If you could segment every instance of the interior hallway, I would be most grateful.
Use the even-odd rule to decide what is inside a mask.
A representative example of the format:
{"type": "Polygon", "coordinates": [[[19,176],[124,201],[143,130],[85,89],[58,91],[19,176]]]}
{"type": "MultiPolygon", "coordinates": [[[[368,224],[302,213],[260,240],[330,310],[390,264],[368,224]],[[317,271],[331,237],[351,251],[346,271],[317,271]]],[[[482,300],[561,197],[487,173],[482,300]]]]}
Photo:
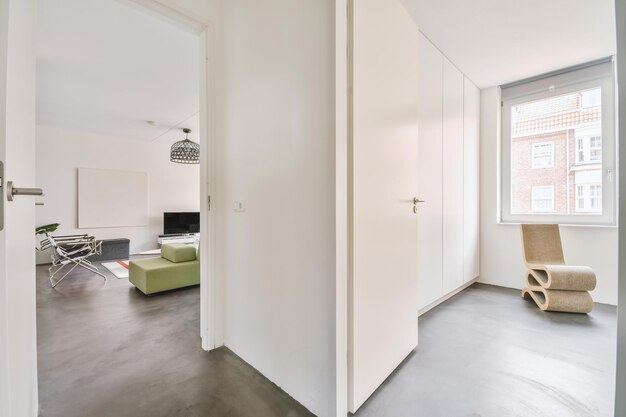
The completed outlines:
{"type": "Polygon", "coordinates": [[[312,416],[306,409],[226,348],[207,353],[200,348],[200,299],[199,286],[148,297],[140,293],[125,279],[120,280],[101,267],[109,278],[105,287],[100,277],[76,270],[55,289],[49,286],[47,266],[37,266],[37,310],[39,389],[41,413],[42,417],[241,417],[312,416]]]}
{"type": "Polygon", "coordinates": [[[419,347],[358,411],[357,417],[607,417],[613,417],[616,345],[616,307],[596,303],[590,315],[541,312],[533,303],[522,300],[518,290],[476,284],[449,301],[421,316],[419,323],[419,347]]]}

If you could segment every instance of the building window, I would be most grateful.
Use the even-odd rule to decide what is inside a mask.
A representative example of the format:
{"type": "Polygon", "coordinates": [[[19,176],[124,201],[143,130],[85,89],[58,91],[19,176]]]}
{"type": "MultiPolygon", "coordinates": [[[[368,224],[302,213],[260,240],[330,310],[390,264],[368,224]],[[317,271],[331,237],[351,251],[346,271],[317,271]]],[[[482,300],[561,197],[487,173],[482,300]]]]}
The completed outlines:
{"type": "Polygon", "coordinates": [[[585,204],[585,197],[584,186],[578,184],[577,189],[577,211],[580,211],[584,210],[585,204]]]}
{"type": "Polygon", "coordinates": [[[590,156],[589,160],[593,162],[601,162],[602,158],[602,140],[601,136],[592,136],[589,141],[590,145],[590,156]]]}
{"type": "Polygon", "coordinates": [[[554,141],[544,142],[536,143],[532,144],[532,168],[549,168],[554,166],[554,141]]]}
{"type": "Polygon", "coordinates": [[[596,164],[602,162],[602,144],[601,127],[600,123],[595,123],[591,126],[576,130],[575,134],[576,140],[576,164],[596,164]]]}
{"type": "Polygon", "coordinates": [[[554,211],[554,186],[533,186],[531,194],[532,194],[532,212],[537,213],[545,213],[554,211]]]}
{"type": "Polygon", "coordinates": [[[580,212],[595,213],[601,212],[602,208],[602,186],[599,184],[577,184],[576,187],[577,191],[576,192],[577,198],[576,211],[580,212]]]}
{"type": "Polygon", "coordinates": [[[593,89],[591,90],[586,90],[581,93],[581,105],[582,109],[586,109],[601,106],[601,91],[598,89],[593,89]]]}
{"type": "Polygon", "coordinates": [[[616,211],[615,148],[613,61],[606,61],[585,65],[573,70],[565,70],[556,75],[501,86],[501,102],[502,108],[500,222],[550,222],[566,224],[614,225],[616,211]]]}

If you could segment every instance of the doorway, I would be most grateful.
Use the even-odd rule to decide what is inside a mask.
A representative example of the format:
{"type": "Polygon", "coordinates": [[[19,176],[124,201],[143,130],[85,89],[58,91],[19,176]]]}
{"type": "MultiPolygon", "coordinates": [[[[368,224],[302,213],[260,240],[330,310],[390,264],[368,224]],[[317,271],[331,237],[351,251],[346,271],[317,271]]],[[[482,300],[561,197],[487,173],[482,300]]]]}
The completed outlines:
{"type": "MultiPolygon", "coordinates": [[[[1,402],[0,414],[15,415],[33,414],[28,410],[37,404],[37,391],[35,382],[36,368],[35,352],[24,347],[31,345],[35,348],[32,337],[35,332],[34,314],[35,305],[25,302],[26,296],[33,296],[29,299],[34,301],[35,291],[34,287],[29,287],[30,280],[17,281],[10,279],[11,275],[23,277],[28,271],[19,269],[20,265],[32,264],[32,259],[28,262],[21,262],[17,255],[21,249],[24,256],[28,252],[32,257],[34,213],[35,206],[31,198],[19,196],[8,209],[5,219],[12,225],[2,233],[2,255],[8,247],[17,252],[2,260],[7,269],[0,274],[2,279],[2,294],[16,294],[14,298],[20,307],[7,305],[7,316],[0,317],[0,332],[3,340],[12,340],[11,346],[23,346],[15,350],[11,348],[4,350],[4,342],[0,356],[9,363],[14,363],[21,371],[13,373],[18,376],[10,380],[10,375],[3,374],[0,383],[1,402]],[[14,328],[12,314],[17,314],[22,317],[20,328],[14,328]],[[20,238],[25,245],[17,244],[20,238]],[[17,311],[29,309],[22,314],[17,311]],[[19,292],[24,298],[16,297],[19,292]],[[32,372],[23,372],[28,368],[32,372]],[[24,367],[21,362],[29,365],[24,367]],[[26,251],[27,245],[31,250],[26,251]],[[19,284],[19,289],[14,284],[19,284]]],[[[25,2],[18,7],[13,5],[9,11],[8,2],[3,2],[1,15],[4,22],[11,22],[11,26],[3,24],[3,28],[9,28],[9,35],[3,34],[3,45],[10,44],[9,50],[14,52],[19,51],[18,55],[2,54],[8,64],[7,72],[12,75],[9,82],[10,88],[1,92],[7,95],[7,113],[10,108],[12,113],[6,119],[11,121],[13,132],[7,134],[7,146],[5,154],[4,141],[0,156],[3,161],[9,160],[9,168],[6,172],[19,186],[35,184],[34,169],[29,174],[29,167],[34,168],[34,158],[31,164],[25,162],[19,166],[19,159],[35,153],[34,135],[29,137],[33,140],[31,148],[27,139],[31,132],[28,128],[28,100],[22,99],[30,97],[27,90],[34,92],[34,74],[24,70],[30,64],[33,71],[35,67],[34,62],[29,63],[21,59],[28,56],[29,47],[36,43],[32,36],[35,32],[34,19],[34,8],[29,7],[36,2],[25,2]],[[13,146],[10,137],[24,138],[18,147],[13,146]],[[15,45],[11,39],[20,39],[19,45],[15,45]],[[21,126],[21,133],[16,135],[18,126],[21,126]],[[17,108],[25,112],[17,114],[17,108]],[[22,153],[16,154],[17,149],[22,153]]],[[[195,132],[196,136],[195,140],[203,145],[201,158],[202,169],[196,168],[197,176],[195,180],[195,196],[198,206],[198,210],[203,218],[201,234],[205,239],[208,230],[207,175],[207,159],[206,151],[210,133],[207,128],[207,120],[210,116],[209,100],[212,83],[208,80],[208,66],[206,58],[210,36],[209,23],[199,21],[174,8],[166,7],[157,1],[126,2],[122,6],[149,16],[153,19],[161,20],[161,24],[174,25],[196,39],[197,58],[193,64],[196,74],[198,107],[194,115],[197,119],[195,132]]],[[[206,350],[215,345],[210,339],[206,317],[208,293],[208,268],[202,266],[201,277],[202,285],[197,295],[200,300],[200,308],[195,308],[198,322],[193,333],[197,339],[197,328],[199,324],[202,347],[206,350]]],[[[58,205],[60,200],[55,200],[55,195],[76,187],[76,171],[68,184],[61,184],[62,191],[58,193],[49,188],[43,201],[37,203],[48,203],[48,207],[58,205]]],[[[92,146],[98,148],[97,138],[90,145],[82,144],[77,138],[74,151],[79,154],[92,146]]],[[[122,146],[118,142],[113,150],[133,156],[135,145],[122,146]]],[[[67,132],[60,132],[58,126],[52,126],[47,133],[69,140],[67,132]]],[[[107,280],[109,289],[113,290],[120,281],[110,275],[107,280]]],[[[64,170],[63,163],[47,164],[48,169],[64,170]]],[[[84,281],[96,285],[103,285],[96,278],[90,277],[84,281]]],[[[71,210],[76,208],[76,202],[69,201],[63,202],[71,210]]],[[[101,97],[94,97],[91,104],[97,109],[101,97]]],[[[40,153],[39,159],[54,158],[52,154],[40,153]]],[[[45,62],[51,65],[52,71],[61,69],[54,66],[59,62],[45,62]]],[[[168,152],[162,155],[166,164],[170,164],[168,152]]],[[[59,324],[65,317],[61,315],[52,320],[59,324]]],[[[66,74],[67,76],[79,78],[87,74],[66,74]]],[[[2,175],[2,195],[6,195],[4,184],[4,175],[2,175]]],[[[114,19],[112,23],[113,28],[123,22],[114,19]]],[[[85,122],[85,118],[76,117],[75,123],[85,122]]],[[[74,310],[75,316],[80,316],[82,308],[74,310]]],[[[126,104],[122,95],[120,102],[120,109],[126,104]]],[[[142,123],[151,122],[149,118],[136,121],[142,123]]],[[[202,246],[208,255],[209,243],[202,246]]],[[[97,152],[92,152],[94,160],[98,160],[97,152]]],[[[34,116],[34,101],[30,115],[34,116]]],[[[52,90],[59,85],[48,85],[52,90]]],[[[32,124],[34,133],[35,120],[33,116],[32,124]]],[[[103,96],[107,93],[106,88],[102,90],[103,96]]],[[[83,45],[88,49],[94,45],[83,45]]],[[[75,57],[79,63],[81,55],[75,57]]],[[[190,122],[187,118],[181,122],[190,122]]],[[[99,53],[92,55],[98,58],[99,53]]],[[[205,255],[207,262],[210,257],[205,255]]],[[[3,70],[7,68],[4,64],[3,70]]]]}
{"type": "MultiPolygon", "coordinates": [[[[177,264],[158,249],[161,244],[193,243],[197,238],[201,208],[201,172],[198,155],[174,153],[178,146],[197,145],[206,133],[199,114],[207,112],[200,82],[206,65],[204,43],[198,31],[141,4],[103,0],[86,2],[60,1],[39,3],[37,91],[37,184],[47,191],[36,211],[37,225],[59,224],[45,241],[69,235],[85,235],[97,242],[98,250],[83,262],[90,262],[98,272],[77,268],[62,280],[64,269],[48,282],[49,265],[37,266],[39,396],[41,411],[49,415],[72,415],[78,409],[102,412],[94,399],[104,392],[103,398],[118,398],[120,407],[133,409],[127,401],[131,381],[150,379],[165,382],[186,368],[171,357],[196,357],[201,341],[197,330],[201,325],[201,293],[199,263],[194,260],[177,264]],[[159,278],[159,268],[178,268],[159,278]],[[166,363],[176,364],[176,368],[168,370],[166,363]]],[[[52,273],[65,261],[56,259],[57,250],[39,252],[38,260],[49,263],[51,254],[58,263],[49,268],[52,273]]],[[[159,404],[153,397],[148,406],[159,404]]]]}

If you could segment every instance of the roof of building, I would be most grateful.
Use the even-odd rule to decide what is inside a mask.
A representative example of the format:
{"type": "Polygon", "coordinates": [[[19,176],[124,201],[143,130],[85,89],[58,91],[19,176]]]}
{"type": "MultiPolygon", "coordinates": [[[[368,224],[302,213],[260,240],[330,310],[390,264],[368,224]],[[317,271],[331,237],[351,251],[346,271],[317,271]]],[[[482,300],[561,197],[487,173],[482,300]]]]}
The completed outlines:
{"type": "Polygon", "coordinates": [[[573,93],[527,103],[512,107],[512,138],[541,134],[548,132],[565,130],[574,128],[581,125],[601,120],[601,106],[582,108],[582,96],[581,92],[573,93]]]}

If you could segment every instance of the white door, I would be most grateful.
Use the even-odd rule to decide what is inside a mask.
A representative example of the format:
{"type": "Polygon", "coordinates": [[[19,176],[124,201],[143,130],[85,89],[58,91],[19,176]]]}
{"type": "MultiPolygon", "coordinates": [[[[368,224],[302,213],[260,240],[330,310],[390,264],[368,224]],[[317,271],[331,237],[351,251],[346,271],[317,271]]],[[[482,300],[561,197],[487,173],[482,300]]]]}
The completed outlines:
{"type": "Polygon", "coordinates": [[[0,0],[0,159],[4,164],[0,199],[4,208],[3,219],[4,226],[0,234],[0,417],[35,417],[38,411],[37,390],[36,325],[34,252],[35,197],[17,195],[12,203],[7,200],[7,182],[12,181],[18,187],[33,187],[35,180],[35,60],[34,36],[35,10],[35,0],[0,0]]]}
{"type": "Polygon", "coordinates": [[[464,204],[463,212],[464,216],[464,282],[469,282],[479,276],[479,188],[480,177],[479,173],[480,151],[480,91],[469,79],[465,78],[464,83],[464,204]]]}
{"type": "Polygon", "coordinates": [[[418,197],[423,201],[418,207],[418,297],[418,308],[422,309],[438,299],[443,295],[442,267],[443,263],[443,242],[442,238],[443,230],[443,182],[443,141],[443,55],[427,38],[420,34],[419,55],[419,159],[416,165],[418,172],[418,197]]]}
{"type": "Polygon", "coordinates": [[[417,217],[413,209],[417,188],[417,117],[418,29],[398,0],[360,0],[354,2],[353,19],[353,133],[352,137],[353,179],[353,206],[351,305],[349,317],[349,410],[355,412],[417,345],[417,217]]]}
{"type": "Polygon", "coordinates": [[[463,75],[449,60],[444,58],[443,73],[443,133],[442,137],[443,153],[443,171],[442,180],[443,202],[443,294],[447,294],[462,286],[463,282],[464,242],[463,216],[464,206],[464,83],[463,75]]]}

